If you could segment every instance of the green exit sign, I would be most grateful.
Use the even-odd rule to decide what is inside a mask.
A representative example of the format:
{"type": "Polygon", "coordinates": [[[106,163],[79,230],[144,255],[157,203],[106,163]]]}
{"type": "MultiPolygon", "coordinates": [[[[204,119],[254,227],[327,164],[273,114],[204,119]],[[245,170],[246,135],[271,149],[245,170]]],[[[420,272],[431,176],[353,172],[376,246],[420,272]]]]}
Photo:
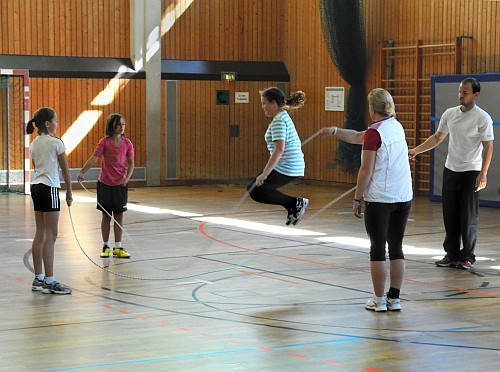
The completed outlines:
{"type": "Polygon", "coordinates": [[[236,79],[236,72],[222,72],[221,75],[221,80],[224,81],[235,81],[236,79]]]}

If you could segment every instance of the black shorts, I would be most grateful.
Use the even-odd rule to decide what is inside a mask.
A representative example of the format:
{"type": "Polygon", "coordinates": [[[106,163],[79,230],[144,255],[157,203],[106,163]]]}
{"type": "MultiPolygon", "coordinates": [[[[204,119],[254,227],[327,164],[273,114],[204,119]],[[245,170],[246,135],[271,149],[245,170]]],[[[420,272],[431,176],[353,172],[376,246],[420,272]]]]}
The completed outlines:
{"type": "Polygon", "coordinates": [[[110,186],[97,181],[97,202],[98,200],[97,209],[103,211],[105,211],[109,214],[116,213],[122,213],[127,210],[128,194],[128,187],[120,185],[118,186],[110,186]]]}
{"type": "Polygon", "coordinates": [[[47,212],[60,211],[59,188],[50,186],[43,184],[31,184],[31,195],[34,205],[34,210],[41,212],[47,212]]]}

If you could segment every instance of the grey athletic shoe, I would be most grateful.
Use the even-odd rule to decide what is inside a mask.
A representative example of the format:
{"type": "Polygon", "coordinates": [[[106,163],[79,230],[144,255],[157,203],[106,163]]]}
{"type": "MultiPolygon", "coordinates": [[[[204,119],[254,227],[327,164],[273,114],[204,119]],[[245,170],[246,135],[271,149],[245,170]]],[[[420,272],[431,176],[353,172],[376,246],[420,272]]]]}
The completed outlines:
{"type": "Polygon", "coordinates": [[[43,280],[39,280],[36,276],[32,283],[32,291],[42,291],[42,287],[44,283],[44,281],[43,280]]]}
{"type": "Polygon", "coordinates": [[[55,281],[49,284],[44,282],[43,286],[42,287],[42,293],[47,294],[59,294],[63,295],[67,294],[71,294],[72,290],[68,287],[65,286],[57,281],[55,281]]]}

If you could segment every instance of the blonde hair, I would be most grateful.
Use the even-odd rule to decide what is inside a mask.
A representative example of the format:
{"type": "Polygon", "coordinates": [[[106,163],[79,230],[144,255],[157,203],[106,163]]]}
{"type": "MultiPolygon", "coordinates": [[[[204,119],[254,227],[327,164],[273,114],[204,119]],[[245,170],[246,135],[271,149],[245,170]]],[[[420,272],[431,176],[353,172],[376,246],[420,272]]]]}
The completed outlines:
{"type": "Polygon", "coordinates": [[[395,116],[395,105],[391,94],[387,91],[381,88],[374,88],[368,95],[368,99],[369,105],[373,110],[375,112],[383,116],[395,116]]]}

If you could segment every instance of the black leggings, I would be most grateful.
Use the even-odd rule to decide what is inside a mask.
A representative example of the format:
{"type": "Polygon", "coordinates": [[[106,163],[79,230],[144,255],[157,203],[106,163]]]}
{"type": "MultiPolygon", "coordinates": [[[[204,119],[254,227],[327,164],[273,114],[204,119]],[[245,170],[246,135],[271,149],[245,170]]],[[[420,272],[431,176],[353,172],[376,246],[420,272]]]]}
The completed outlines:
{"type": "Polygon", "coordinates": [[[297,202],[297,198],[284,194],[276,189],[288,184],[298,177],[287,176],[273,170],[261,186],[255,186],[256,177],[247,187],[247,189],[251,198],[255,201],[266,204],[280,205],[289,211],[294,209],[297,202]]]}
{"type": "Polygon", "coordinates": [[[404,259],[402,244],[406,225],[411,208],[411,201],[407,202],[395,203],[384,203],[366,202],[365,212],[364,216],[365,222],[365,227],[370,239],[370,261],[386,261],[386,255],[385,249],[387,243],[390,260],[404,259]]]}

